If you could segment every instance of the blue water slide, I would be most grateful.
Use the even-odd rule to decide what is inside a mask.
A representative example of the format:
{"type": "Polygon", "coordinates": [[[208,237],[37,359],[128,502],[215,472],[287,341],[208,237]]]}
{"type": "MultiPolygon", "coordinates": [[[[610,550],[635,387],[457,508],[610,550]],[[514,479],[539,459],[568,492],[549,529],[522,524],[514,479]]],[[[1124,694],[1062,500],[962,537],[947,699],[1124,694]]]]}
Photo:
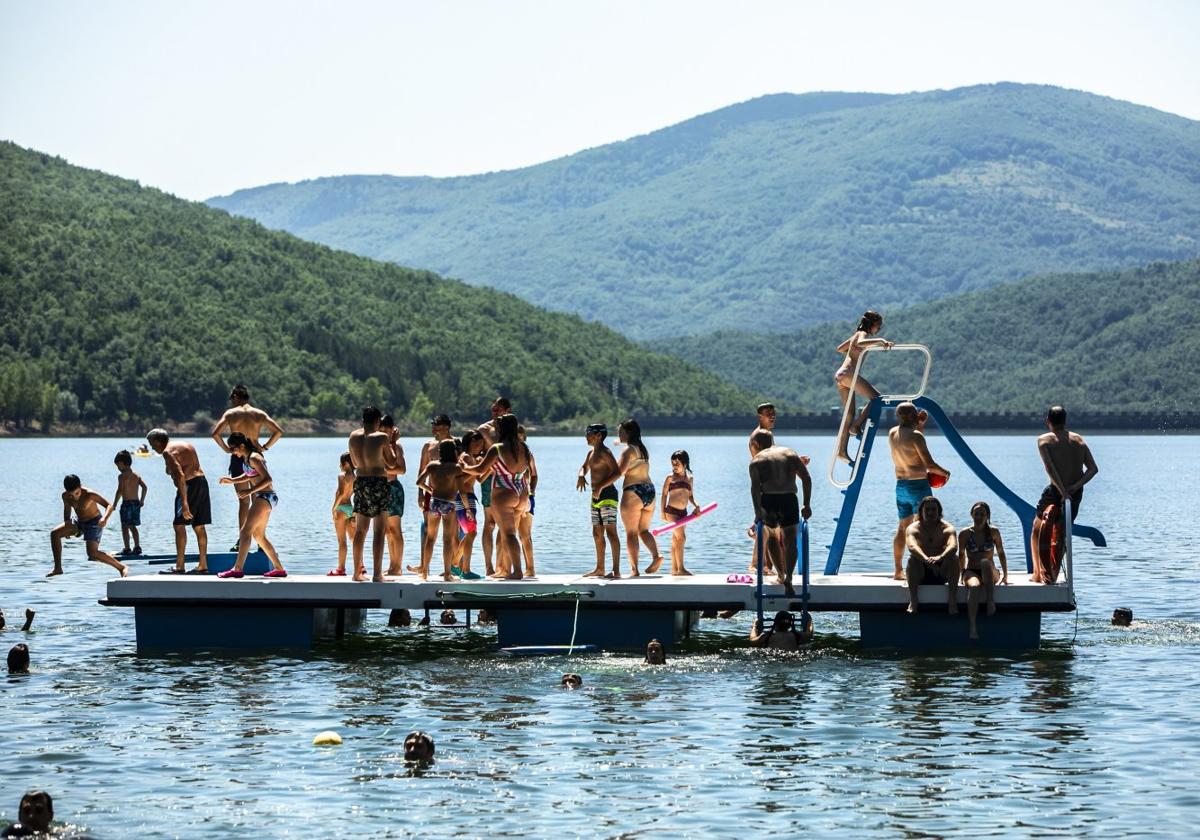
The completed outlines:
{"type": "MultiPolygon", "coordinates": [[[[912,400],[919,409],[924,409],[958,455],[972,472],[1016,514],[1022,525],[1024,549],[1027,571],[1032,572],[1030,537],[1036,509],[1034,505],[1021,498],[998,478],[977,456],[951,422],[945,412],[937,402],[925,395],[912,400]]],[[[853,482],[843,491],[844,501],[830,549],[825,571],[826,575],[837,575],[843,555],[851,524],[865,474],[884,401],[876,397],[870,404],[868,416],[872,423],[863,431],[864,437],[858,458],[862,459],[853,482]]],[[[1072,530],[1074,536],[1090,540],[1095,546],[1103,547],[1107,544],[1104,535],[1094,527],[1074,523],[1072,530]]]]}

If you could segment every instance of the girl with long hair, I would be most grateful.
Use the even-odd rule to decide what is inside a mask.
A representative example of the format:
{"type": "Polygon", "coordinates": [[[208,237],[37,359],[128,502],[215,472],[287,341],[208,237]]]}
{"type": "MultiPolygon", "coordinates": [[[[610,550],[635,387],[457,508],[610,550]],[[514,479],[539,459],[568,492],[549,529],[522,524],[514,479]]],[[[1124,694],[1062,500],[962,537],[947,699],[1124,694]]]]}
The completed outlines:
{"type": "MultiPolygon", "coordinates": [[[[882,346],[889,349],[893,346],[892,342],[876,337],[883,327],[883,317],[877,312],[868,310],[863,315],[854,333],[837,347],[836,352],[845,354],[843,361],[833,376],[839,391],[839,404],[844,406],[849,395],[850,402],[848,414],[853,416],[855,411],[855,398],[849,390],[855,367],[864,350],[869,347],[882,346]]],[[[849,436],[859,436],[871,400],[879,396],[879,392],[864,378],[860,375],[854,385],[855,394],[863,396],[866,401],[860,413],[840,432],[838,444],[838,457],[849,462],[847,449],[849,436]]]]}
{"type": "Polygon", "coordinates": [[[656,541],[649,529],[653,516],[656,488],[650,479],[648,451],[643,443],[640,427],[636,420],[629,418],[618,426],[619,440],[627,446],[618,461],[618,472],[624,479],[622,497],[620,503],[620,513],[626,532],[626,541],[632,578],[638,576],[639,539],[645,544],[652,556],[651,564],[646,569],[646,574],[653,574],[661,567],[662,559],[656,541]]]}

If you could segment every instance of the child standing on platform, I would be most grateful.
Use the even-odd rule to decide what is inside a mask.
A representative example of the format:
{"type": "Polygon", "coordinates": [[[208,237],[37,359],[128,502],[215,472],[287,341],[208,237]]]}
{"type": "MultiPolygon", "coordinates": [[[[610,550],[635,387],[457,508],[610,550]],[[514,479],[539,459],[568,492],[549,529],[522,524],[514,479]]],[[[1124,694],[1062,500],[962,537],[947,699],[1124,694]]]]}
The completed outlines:
{"type": "MultiPolygon", "coordinates": [[[[690,455],[684,450],[677,450],[671,456],[672,471],[663,481],[662,508],[662,517],[668,523],[677,521],[687,515],[687,504],[693,505],[693,514],[700,510],[700,505],[696,502],[693,492],[693,477],[690,467],[690,455]]],[[[684,568],[684,548],[686,541],[686,526],[680,526],[671,531],[671,544],[670,549],[672,570],[671,574],[677,576],[687,576],[692,574],[684,568]]]]}
{"type": "MultiPolygon", "coordinates": [[[[147,484],[132,468],[132,453],[123,449],[114,457],[114,463],[119,471],[118,484],[113,503],[114,507],[120,502],[119,513],[124,547],[118,556],[139,556],[143,553],[140,544],[139,528],[141,523],[141,512],[147,493],[147,484]],[[130,538],[132,534],[133,548],[130,547],[130,538]]],[[[108,517],[105,516],[101,524],[106,525],[108,517]]]]}

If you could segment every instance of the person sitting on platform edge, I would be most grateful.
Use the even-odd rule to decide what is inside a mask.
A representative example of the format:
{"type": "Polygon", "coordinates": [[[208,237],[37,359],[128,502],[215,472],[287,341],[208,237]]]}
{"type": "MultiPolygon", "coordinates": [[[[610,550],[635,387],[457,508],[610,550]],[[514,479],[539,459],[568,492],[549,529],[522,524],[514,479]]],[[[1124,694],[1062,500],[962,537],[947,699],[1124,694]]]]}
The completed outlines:
{"type": "Polygon", "coordinates": [[[1003,572],[1001,584],[1008,585],[1008,574],[1006,557],[999,529],[990,524],[990,507],[986,502],[978,501],[971,507],[972,526],[961,531],[958,536],[959,554],[959,564],[963,585],[968,588],[969,639],[978,639],[977,618],[981,590],[986,603],[987,615],[994,615],[996,611],[994,595],[995,579],[995,568],[993,564],[993,554],[998,555],[1003,572]]]}
{"type": "Polygon", "coordinates": [[[957,614],[957,589],[959,576],[957,539],[954,526],[943,520],[942,504],[934,496],[928,496],[919,503],[917,519],[906,530],[906,544],[910,552],[906,572],[909,595],[908,614],[918,613],[918,590],[922,582],[947,585],[947,607],[950,614],[957,614]]]}
{"type": "Polygon", "coordinates": [[[936,463],[930,453],[921,426],[921,419],[915,405],[909,401],[898,405],[895,411],[897,426],[889,431],[889,444],[895,469],[896,483],[895,493],[898,517],[898,526],[893,541],[894,567],[894,580],[904,579],[901,563],[905,547],[907,530],[912,523],[921,499],[932,496],[932,489],[928,477],[931,472],[943,475],[948,479],[951,473],[936,463]]]}
{"type": "MultiPolygon", "coordinates": [[[[801,516],[806,520],[811,517],[810,505],[812,482],[802,457],[793,450],[775,445],[770,431],[758,430],[753,439],[759,449],[749,465],[752,498],[756,520],[761,521],[764,530],[763,541],[767,555],[776,555],[773,561],[778,583],[783,583],[787,597],[795,595],[792,580],[798,556],[797,529],[801,516]],[[801,480],[804,496],[802,507],[798,504],[796,478],[801,480]],[[778,556],[780,546],[784,556],[778,556]]],[[[768,567],[768,558],[763,558],[764,569],[768,567]]]]}
{"type": "Polygon", "coordinates": [[[766,647],[779,650],[798,650],[800,646],[811,640],[813,633],[811,617],[802,631],[796,629],[794,619],[789,611],[778,611],[775,616],[770,630],[764,631],[762,619],[755,619],[749,637],[752,644],[757,647],[766,647]]]}
{"type": "Polygon", "coordinates": [[[1038,450],[1050,483],[1044,490],[1037,506],[1031,535],[1032,553],[1034,560],[1034,582],[1053,584],[1056,580],[1043,580],[1041,573],[1043,565],[1039,560],[1042,531],[1046,524],[1043,515],[1047,508],[1054,504],[1061,511],[1064,498],[1071,498],[1072,523],[1077,518],[1083,494],[1083,487],[1098,474],[1098,467],[1086,442],[1081,436],[1066,429],[1067,415],[1064,406],[1054,405],[1047,411],[1046,424],[1049,431],[1038,438],[1038,450]]]}

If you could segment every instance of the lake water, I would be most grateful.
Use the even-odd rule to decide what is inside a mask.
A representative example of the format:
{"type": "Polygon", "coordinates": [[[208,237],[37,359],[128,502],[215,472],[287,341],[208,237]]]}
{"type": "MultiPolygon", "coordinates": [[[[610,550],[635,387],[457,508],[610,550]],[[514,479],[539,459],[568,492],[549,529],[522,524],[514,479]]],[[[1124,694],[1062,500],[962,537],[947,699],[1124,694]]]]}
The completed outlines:
{"type": "MultiPolygon", "coordinates": [[[[64,577],[43,578],[51,564],[47,533],[59,518],[61,477],[71,471],[108,497],[116,487],[112,458],[121,440],[0,440],[0,605],[9,621],[0,644],[29,643],[33,674],[0,678],[0,818],[10,822],[26,788],[51,791],[59,819],[99,837],[421,835],[433,836],[811,833],[869,837],[949,835],[1191,835],[1200,805],[1200,613],[1194,512],[1200,438],[1098,435],[1089,439],[1103,472],[1088,488],[1080,520],[1104,530],[1109,549],[1076,544],[1078,613],[1045,616],[1041,651],[1022,656],[906,657],[865,653],[857,647],[857,617],[816,614],[817,643],[801,655],[779,656],[746,647],[750,616],[705,622],[689,648],[655,669],[628,655],[512,660],[492,652],[490,630],[387,629],[385,613],[373,613],[364,632],[298,655],[137,655],[132,610],[100,607],[108,569],[85,561],[78,540],[68,544],[64,577]],[[437,741],[438,762],[414,773],[402,762],[402,739],[412,729],[428,730],[437,741]],[[341,732],[344,746],[314,749],[311,737],[324,728],[341,732]],[[583,674],[584,690],[569,693],[556,687],[564,669],[583,674]],[[1135,628],[1111,627],[1114,606],[1133,608],[1135,628]],[[27,605],[39,611],[31,634],[16,630],[27,605]]],[[[656,484],[676,447],[691,451],[698,498],[721,506],[689,532],[688,565],[694,571],[740,571],[748,560],[746,454],[744,437],[648,438],[656,484]]],[[[292,572],[323,573],[334,557],[329,513],[341,439],[285,439],[269,459],[281,500],[268,531],[292,572]]],[[[573,491],[583,440],[532,440],[541,472],[535,532],[540,572],[584,571],[594,562],[585,500],[573,491]]],[[[895,515],[885,449],[873,462],[842,571],[887,570],[895,515]]],[[[956,474],[941,495],[950,521],[965,523],[971,502],[988,498],[1013,554],[1014,575],[1022,569],[1018,523],[959,463],[943,440],[932,439],[933,454],[956,474]]],[[[1045,481],[1030,437],[974,436],[967,439],[997,474],[1026,498],[1035,499],[1045,481]]],[[[783,443],[814,456],[814,566],[820,568],[840,497],[824,478],[830,439],[783,436],[783,443]]],[[[169,550],[172,491],[158,458],[134,459],[149,486],[142,538],[148,552],[169,550]]],[[[213,547],[225,548],[236,538],[233,492],[214,483],[227,460],[206,440],[198,443],[214,492],[213,547]]],[[[416,551],[417,518],[404,523],[409,557],[416,551]]],[[[115,515],[102,545],[121,548],[115,515]]],[[[410,463],[416,461],[417,442],[405,441],[410,463]]]]}

